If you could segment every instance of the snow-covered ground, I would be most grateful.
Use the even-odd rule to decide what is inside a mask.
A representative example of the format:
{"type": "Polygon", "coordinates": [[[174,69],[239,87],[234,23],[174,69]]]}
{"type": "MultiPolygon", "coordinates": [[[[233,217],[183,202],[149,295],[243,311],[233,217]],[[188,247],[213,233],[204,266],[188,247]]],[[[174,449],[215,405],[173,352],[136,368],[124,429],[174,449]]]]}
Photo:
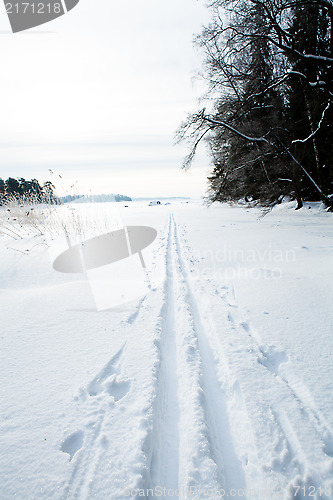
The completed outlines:
{"type": "MultiPolygon", "coordinates": [[[[119,500],[127,498],[217,498],[276,499],[333,498],[333,363],[333,217],[314,204],[296,212],[286,203],[262,217],[259,210],[217,205],[207,208],[193,201],[153,207],[137,202],[123,208],[117,220],[126,225],[146,225],[157,229],[158,235],[153,245],[143,252],[151,282],[148,292],[129,303],[98,311],[86,276],[58,273],[52,269],[52,236],[40,235],[36,226],[14,230],[20,234],[0,237],[0,346],[1,385],[0,450],[0,500],[82,499],[119,500]]],[[[87,226],[92,222],[95,205],[87,217],[87,226]]]]}

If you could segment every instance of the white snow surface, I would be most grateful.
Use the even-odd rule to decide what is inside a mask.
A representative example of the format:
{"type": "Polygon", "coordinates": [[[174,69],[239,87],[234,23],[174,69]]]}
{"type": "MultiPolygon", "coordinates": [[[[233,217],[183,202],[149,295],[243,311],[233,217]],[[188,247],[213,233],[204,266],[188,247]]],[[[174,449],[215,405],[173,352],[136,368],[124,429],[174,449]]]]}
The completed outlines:
{"type": "Polygon", "coordinates": [[[333,216],[313,203],[296,212],[293,202],[281,205],[263,217],[259,209],[217,204],[207,208],[199,200],[154,207],[134,202],[122,211],[123,224],[143,224],[158,229],[157,239],[145,256],[151,286],[146,295],[116,308],[97,311],[86,276],[54,272],[46,236],[26,229],[19,237],[0,236],[0,355],[1,377],[0,424],[0,500],[49,500],[76,499],[121,500],[127,498],[216,498],[277,499],[333,499],[333,365],[333,216]]]}

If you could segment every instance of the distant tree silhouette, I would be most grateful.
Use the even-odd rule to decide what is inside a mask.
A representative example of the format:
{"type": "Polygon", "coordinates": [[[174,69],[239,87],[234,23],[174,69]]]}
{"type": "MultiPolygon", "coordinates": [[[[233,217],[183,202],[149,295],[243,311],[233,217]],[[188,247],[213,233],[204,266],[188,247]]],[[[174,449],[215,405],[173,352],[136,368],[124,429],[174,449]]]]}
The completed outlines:
{"type": "Polygon", "coordinates": [[[96,195],[67,195],[60,198],[60,201],[64,203],[77,202],[83,203],[106,202],[112,202],[133,201],[130,197],[124,195],[118,194],[98,194],[96,195]]]}
{"type": "Polygon", "coordinates": [[[1,177],[0,180],[0,206],[12,199],[20,200],[24,201],[25,200],[33,201],[37,203],[49,203],[54,204],[58,202],[57,198],[54,193],[55,186],[49,181],[47,181],[41,186],[37,179],[26,180],[23,178],[14,178],[10,177],[4,181],[1,177]]]}

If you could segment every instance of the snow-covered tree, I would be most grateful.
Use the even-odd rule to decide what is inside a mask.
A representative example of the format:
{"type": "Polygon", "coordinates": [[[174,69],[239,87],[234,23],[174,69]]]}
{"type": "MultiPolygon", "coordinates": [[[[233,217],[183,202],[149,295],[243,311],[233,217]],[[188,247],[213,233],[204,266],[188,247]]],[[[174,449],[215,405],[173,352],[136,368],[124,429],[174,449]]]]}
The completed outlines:
{"type": "Polygon", "coordinates": [[[178,140],[188,140],[191,144],[190,152],[184,163],[185,169],[190,165],[199,143],[204,139],[209,143],[214,169],[210,182],[210,200],[236,200],[242,198],[270,205],[279,202],[285,195],[291,195],[298,199],[298,208],[302,206],[302,197],[323,199],[328,205],[332,204],[329,194],[333,187],[332,155],[327,147],[325,133],[331,132],[332,122],[331,106],[332,92],[332,4],[330,0],[280,0],[273,2],[262,0],[216,0],[211,3],[212,21],[196,39],[205,54],[205,63],[202,75],[208,83],[208,95],[214,104],[209,111],[205,108],[189,116],[178,132],[178,140]],[[305,159],[304,150],[308,152],[305,159]]]}

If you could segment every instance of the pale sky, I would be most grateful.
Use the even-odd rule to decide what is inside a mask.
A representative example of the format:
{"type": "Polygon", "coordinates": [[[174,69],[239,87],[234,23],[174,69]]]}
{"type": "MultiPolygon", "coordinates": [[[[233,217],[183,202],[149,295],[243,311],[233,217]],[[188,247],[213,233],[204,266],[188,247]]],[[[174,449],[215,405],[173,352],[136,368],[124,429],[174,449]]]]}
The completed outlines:
{"type": "Polygon", "coordinates": [[[0,177],[36,177],[41,180],[50,179],[48,168],[62,176],[63,191],[75,181],[79,192],[117,192],[133,196],[201,196],[205,194],[209,162],[203,147],[191,172],[187,174],[180,171],[181,162],[187,150],[182,146],[174,146],[174,133],[187,113],[196,110],[197,99],[203,92],[202,84],[192,78],[200,68],[201,59],[192,42],[193,37],[209,19],[204,0],[80,0],[79,4],[67,14],[49,23],[29,31],[12,35],[3,2],[0,6],[1,83],[0,102],[0,177]]]}

